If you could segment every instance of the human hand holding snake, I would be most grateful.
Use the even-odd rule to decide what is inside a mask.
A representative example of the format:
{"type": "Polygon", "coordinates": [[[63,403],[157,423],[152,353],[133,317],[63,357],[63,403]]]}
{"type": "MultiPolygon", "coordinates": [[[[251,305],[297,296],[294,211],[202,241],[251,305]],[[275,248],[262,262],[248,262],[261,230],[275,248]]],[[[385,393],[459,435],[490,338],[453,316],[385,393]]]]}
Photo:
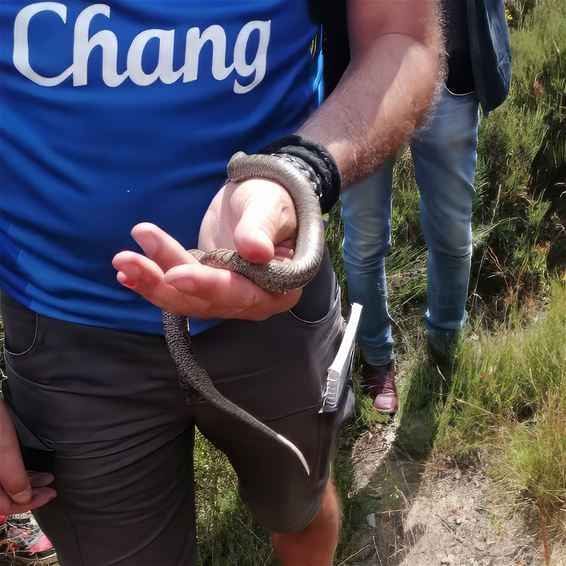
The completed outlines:
{"type": "MultiPolygon", "coordinates": [[[[175,252],[171,259],[186,259],[185,271],[197,262],[205,267],[223,270],[245,277],[266,292],[280,297],[299,290],[315,276],[320,265],[324,243],[322,218],[318,200],[308,180],[295,166],[284,159],[272,156],[238,154],[232,158],[228,168],[229,179],[237,182],[258,179],[270,179],[284,184],[292,199],[291,203],[284,204],[285,199],[279,191],[280,208],[274,208],[259,208],[260,216],[255,215],[253,197],[234,198],[241,217],[231,218],[232,195],[220,194],[211,205],[212,213],[203,222],[204,234],[210,226],[218,229],[210,231],[210,242],[223,241],[227,234],[233,234],[234,248],[240,238],[247,255],[254,257],[252,261],[229,248],[205,252],[199,250],[183,251],[179,244],[168,242],[175,252]],[[287,262],[274,260],[267,261],[276,254],[276,240],[272,235],[286,236],[293,230],[296,223],[298,226],[293,259],[287,262]],[[245,231],[246,220],[256,222],[257,242],[245,231]],[[293,204],[298,218],[292,213],[293,204]]],[[[164,310],[164,322],[165,338],[178,371],[185,402],[190,403],[195,394],[215,407],[278,442],[295,454],[308,475],[311,470],[300,450],[291,442],[221,395],[213,384],[205,369],[199,365],[193,353],[185,310],[169,312],[165,303],[157,302],[144,294],[136,277],[140,271],[138,267],[130,265],[128,261],[139,259],[149,272],[149,278],[155,279],[157,291],[161,287],[166,300],[174,299],[178,289],[172,292],[166,287],[180,275],[181,268],[174,267],[163,273],[159,282],[159,272],[148,259],[130,252],[124,252],[115,257],[114,266],[119,270],[118,279],[121,283],[139,292],[164,310]]],[[[134,236],[148,255],[156,252],[155,228],[141,225],[134,229],[134,236]]],[[[275,183],[268,181],[272,188],[278,187],[275,183]]],[[[159,235],[167,242],[167,236],[163,233],[159,235]]],[[[235,295],[241,304],[242,298],[235,295]]]]}
{"type": "MultiPolygon", "coordinates": [[[[155,225],[143,223],[133,227],[132,236],[144,251],[145,255],[130,251],[120,252],[114,259],[113,265],[118,271],[118,281],[141,295],[162,310],[204,319],[213,318],[261,320],[294,307],[302,292],[297,290],[284,294],[269,293],[237,273],[200,264],[193,255],[178,242],[155,225]]],[[[274,258],[285,259],[292,255],[296,230],[294,206],[288,193],[280,184],[264,179],[254,179],[239,183],[228,182],[220,191],[211,204],[203,220],[200,232],[199,249],[207,252],[219,248],[236,250],[247,260],[263,264],[274,258]]]]}

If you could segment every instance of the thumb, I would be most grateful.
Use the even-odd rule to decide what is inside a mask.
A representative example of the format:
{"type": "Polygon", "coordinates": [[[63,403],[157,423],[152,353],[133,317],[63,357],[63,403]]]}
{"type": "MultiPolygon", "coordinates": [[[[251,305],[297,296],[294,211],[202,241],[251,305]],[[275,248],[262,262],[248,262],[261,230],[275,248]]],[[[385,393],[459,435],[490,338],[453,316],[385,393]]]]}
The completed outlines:
{"type": "Polygon", "coordinates": [[[249,192],[246,199],[241,200],[240,218],[234,229],[234,243],[237,251],[248,261],[256,263],[265,263],[273,259],[276,246],[291,239],[294,235],[296,227],[296,219],[293,203],[287,191],[276,183],[264,179],[251,181],[246,188],[251,188],[253,183],[254,190],[249,192]]]}
{"type": "Polygon", "coordinates": [[[253,263],[268,263],[274,256],[274,230],[262,220],[260,216],[250,211],[244,214],[236,226],[234,233],[234,241],[237,252],[247,260],[253,263]]]}

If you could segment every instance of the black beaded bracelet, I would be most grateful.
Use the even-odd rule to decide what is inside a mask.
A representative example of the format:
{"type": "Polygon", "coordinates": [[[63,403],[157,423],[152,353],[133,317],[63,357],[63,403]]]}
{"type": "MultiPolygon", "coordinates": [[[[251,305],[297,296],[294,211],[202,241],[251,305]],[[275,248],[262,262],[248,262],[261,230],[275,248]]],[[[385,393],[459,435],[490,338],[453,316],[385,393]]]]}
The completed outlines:
{"type": "Polygon", "coordinates": [[[337,201],[340,193],[342,181],[338,167],[334,159],[325,147],[317,142],[302,137],[298,135],[290,135],[277,140],[261,150],[260,154],[270,154],[285,157],[298,168],[312,181],[315,188],[315,192],[319,198],[321,209],[323,213],[329,212],[337,201]]]}

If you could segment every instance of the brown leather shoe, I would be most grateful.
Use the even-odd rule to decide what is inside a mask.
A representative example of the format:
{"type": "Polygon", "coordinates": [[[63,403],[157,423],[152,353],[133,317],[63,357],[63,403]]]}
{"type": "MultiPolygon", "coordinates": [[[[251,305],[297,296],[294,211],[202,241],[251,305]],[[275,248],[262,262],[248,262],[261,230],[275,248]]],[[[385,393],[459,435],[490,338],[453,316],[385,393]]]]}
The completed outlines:
{"type": "Polygon", "coordinates": [[[362,392],[374,397],[373,407],[379,412],[387,414],[392,414],[396,412],[398,407],[398,399],[395,380],[396,374],[394,362],[392,360],[389,364],[382,366],[374,366],[366,363],[367,370],[362,381],[362,392]]]}

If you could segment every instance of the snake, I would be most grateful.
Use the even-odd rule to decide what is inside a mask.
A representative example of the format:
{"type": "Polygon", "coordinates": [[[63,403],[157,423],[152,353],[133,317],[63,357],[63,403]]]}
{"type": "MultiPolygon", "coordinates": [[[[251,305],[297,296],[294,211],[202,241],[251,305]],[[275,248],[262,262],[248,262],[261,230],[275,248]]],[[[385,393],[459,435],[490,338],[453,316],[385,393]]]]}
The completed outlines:
{"type": "MultiPolygon", "coordinates": [[[[239,151],[230,159],[227,169],[228,182],[240,182],[255,178],[273,180],[283,185],[290,195],[295,208],[297,223],[297,231],[293,256],[290,261],[279,261],[274,259],[264,264],[256,264],[247,261],[234,250],[218,249],[207,252],[199,250],[188,250],[200,263],[217,268],[227,269],[242,275],[266,291],[274,293],[282,293],[301,288],[313,279],[319,269],[322,260],[324,245],[324,231],[320,205],[312,182],[297,167],[297,163],[283,156],[258,154],[248,155],[239,151]]],[[[295,444],[222,395],[215,386],[207,372],[198,362],[192,349],[188,317],[163,310],[164,334],[168,348],[177,370],[184,402],[189,404],[195,395],[211,405],[291,451],[299,460],[307,475],[310,475],[310,468],[303,454],[295,444]]]]}

